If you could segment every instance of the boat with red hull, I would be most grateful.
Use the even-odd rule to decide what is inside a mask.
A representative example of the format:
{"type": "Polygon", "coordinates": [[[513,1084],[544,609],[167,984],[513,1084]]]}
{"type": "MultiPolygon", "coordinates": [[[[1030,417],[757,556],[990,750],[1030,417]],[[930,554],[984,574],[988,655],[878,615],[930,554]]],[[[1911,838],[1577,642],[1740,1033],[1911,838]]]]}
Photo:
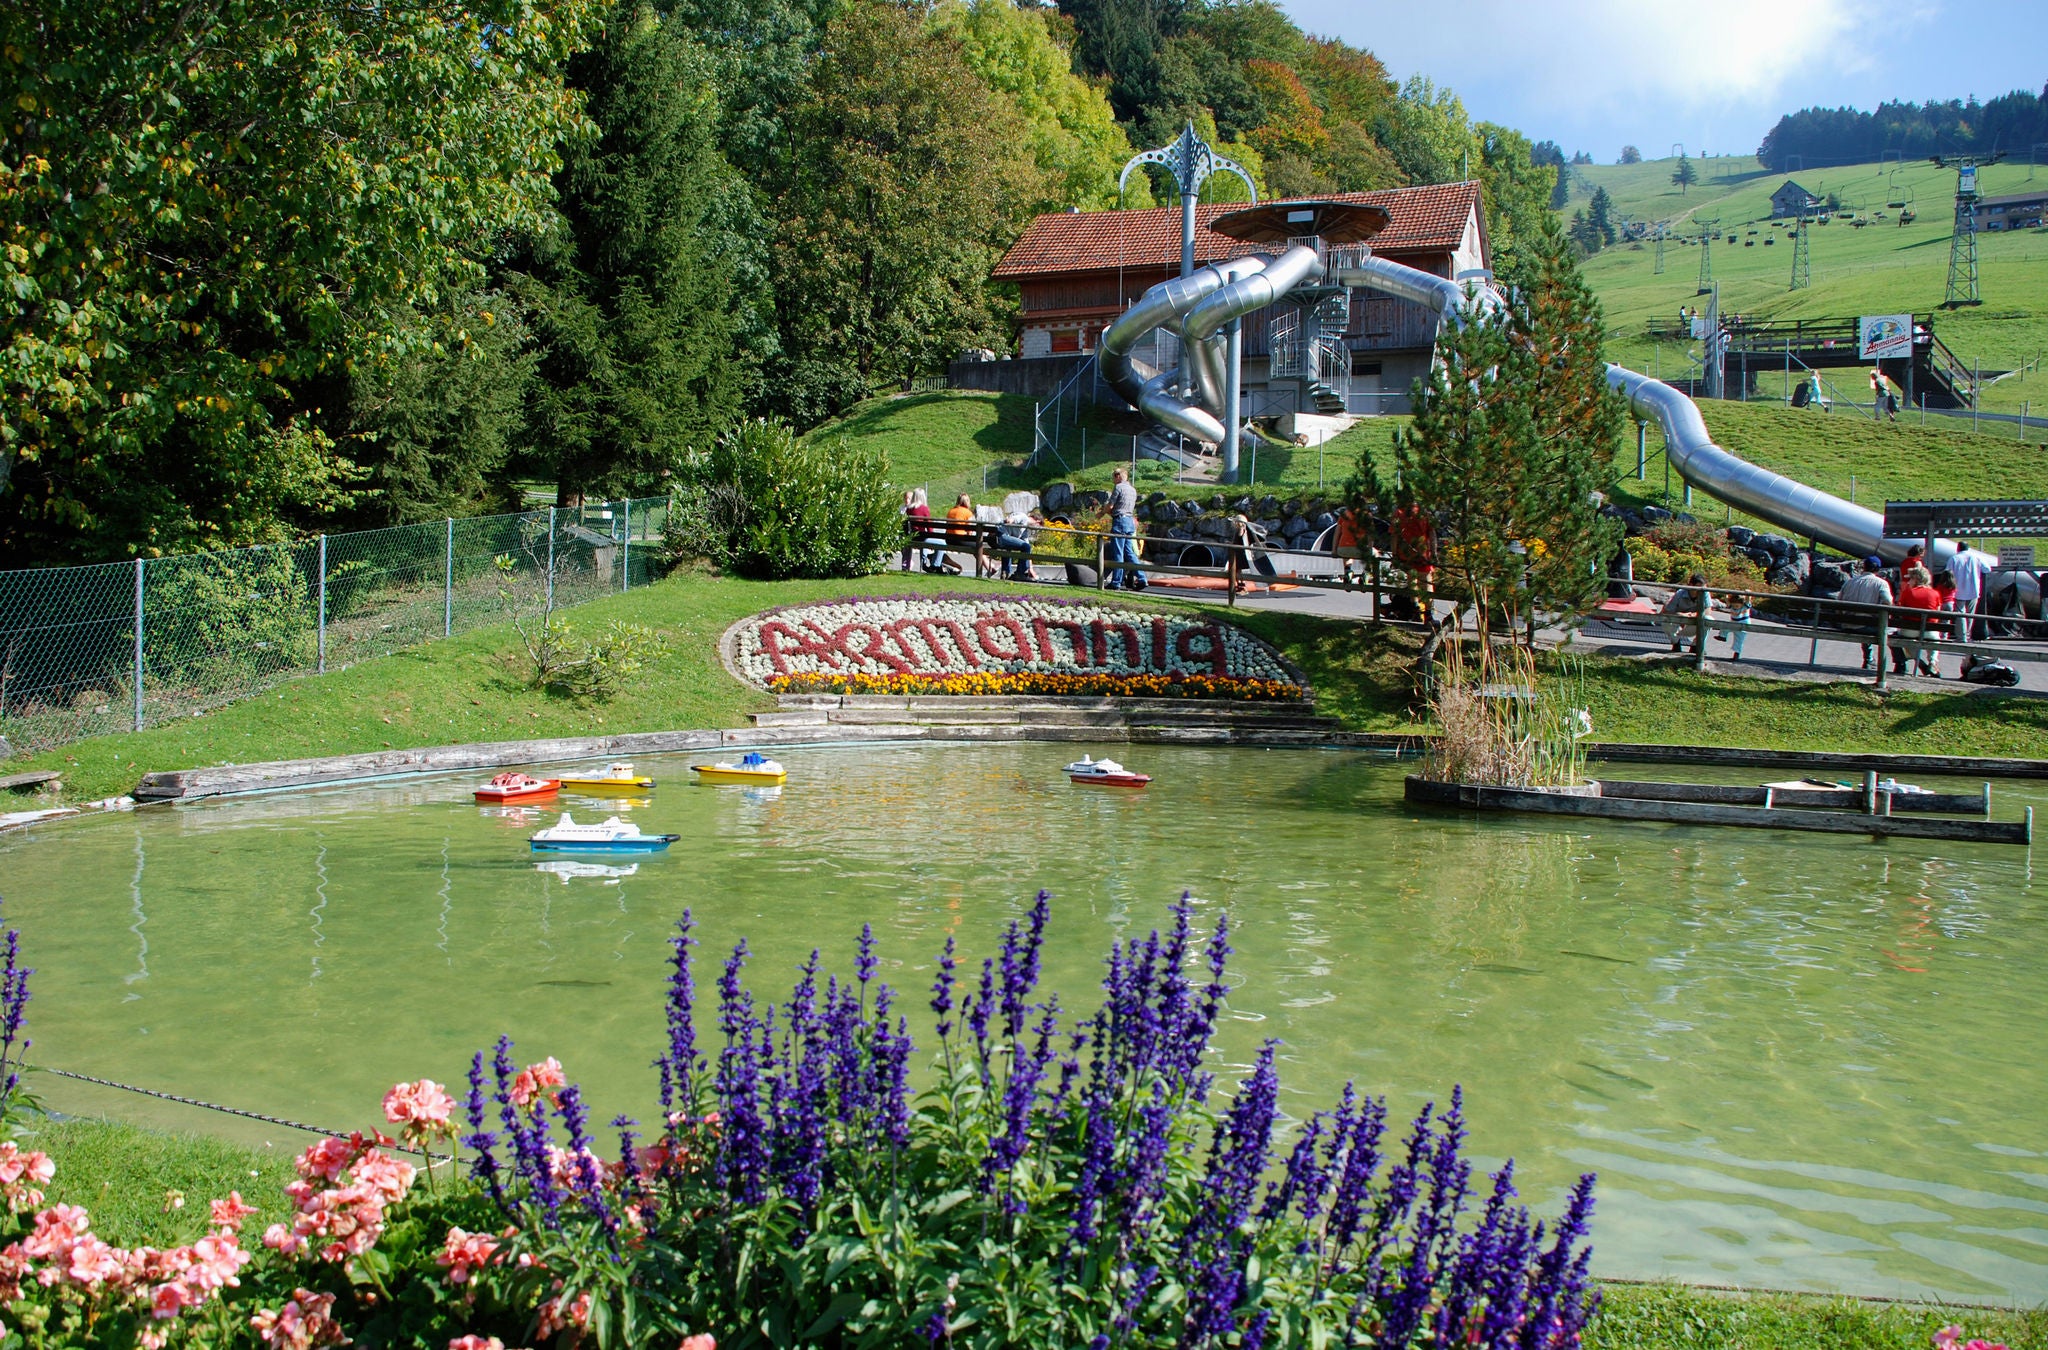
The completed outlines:
{"type": "Polygon", "coordinates": [[[1080,785],[1128,788],[1142,788],[1152,781],[1150,775],[1131,772],[1112,759],[1095,760],[1084,754],[1083,760],[1068,764],[1063,770],[1074,783],[1080,785]]]}
{"type": "Polygon", "coordinates": [[[503,803],[531,801],[553,796],[559,791],[559,780],[537,778],[521,773],[504,773],[496,776],[486,784],[474,790],[475,801],[490,803],[503,803]]]}

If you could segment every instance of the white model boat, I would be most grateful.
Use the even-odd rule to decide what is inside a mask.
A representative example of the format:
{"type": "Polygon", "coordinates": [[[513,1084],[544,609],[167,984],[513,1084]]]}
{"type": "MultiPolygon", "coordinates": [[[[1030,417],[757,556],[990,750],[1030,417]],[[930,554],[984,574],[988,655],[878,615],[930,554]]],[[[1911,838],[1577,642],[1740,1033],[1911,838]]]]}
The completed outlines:
{"type": "Polygon", "coordinates": [[[531,835],[530,845],[533,852],[590,853],[643,853],[661,851],[680,838],[679,834],[646,834],[636,825],[614,816],[598,824],[579,824],[565,811],[555,825],[531,835]]]}
{"type": "Polygon", "coordinates": [[[1063,771],[1075,784],[1120,787],[1143,787],[1151,781],[1151,776],[1129,771],[1112,759],[1095,760],[1085,753],[1082,760],[1068,764],[1063,771]]]}

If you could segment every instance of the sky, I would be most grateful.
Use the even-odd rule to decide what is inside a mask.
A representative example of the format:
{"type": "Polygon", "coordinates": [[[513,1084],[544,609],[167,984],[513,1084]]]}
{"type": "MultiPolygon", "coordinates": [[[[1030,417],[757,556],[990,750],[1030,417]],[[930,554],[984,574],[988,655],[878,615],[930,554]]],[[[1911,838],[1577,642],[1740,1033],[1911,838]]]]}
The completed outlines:
{"type": "Polygon", "coordinates": [[[1419,74],[1457,90],[1472,117],[1514,126],[1534,140],[1554,140],[1569,154],[1585,149],[1597,162],[1614,163],[1623,144],[1635,144],[1647,159],[1673,155],[1675,142],[1691,153],[1751,154],[1781,114],[1812,105],[1869,108],[1888,98],[1988,98],[2020,87],[2038,92],[2048,80],[2048,0],[1987,5],[1936,0],[1549,0],[1433,0],[1426,4],[1362,0],[1279,0],[1303,28],[1372,50],[1398,81],[1419,74]]]}

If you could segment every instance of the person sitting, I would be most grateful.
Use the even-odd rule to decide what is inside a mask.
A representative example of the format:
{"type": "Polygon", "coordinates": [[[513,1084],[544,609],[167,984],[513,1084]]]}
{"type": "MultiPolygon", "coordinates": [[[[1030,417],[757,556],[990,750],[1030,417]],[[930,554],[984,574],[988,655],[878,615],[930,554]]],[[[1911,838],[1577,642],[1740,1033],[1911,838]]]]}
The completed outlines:
{"type": "MultiPolygon", "coordinates": [[[[1890,606],[1893,601],[1892,588],[1883,575],[1884,565],[1882,558],[1871,554],[1863,560],[1862,569],[1844,583],[1838,597],[1840,601],[1867,606],[1890,606]]],[[[1875,616],[1858,613],[1849,617],[1846,625],[1867,631],[1875,627],[1875,616]]],[[[1875,642],[1865,640],[1862,644],[1862,669],[1871,669],[1875,642]]]]}
{"type": "MultiPolygon", "coordinates": [[[[928,573],[940,571],[943,567],[944,553],[941,534],[929,524],[932,518],[926,490],[921,487],[911,489],[906,498],[907,533],[916,546],[921,567],[928,573]]],[[[908,570],[911,549],[905,548],[903,562],[904,570],[908,570]]]]}
{"type": "MultiPolygon", "coordinates": [[[[1688,576],[1686,586],[1674,590],[1661,608],[1660,614],[1673,618],[1694,617],[1711,610],[1711,596],[1705,589],[1706,579],[1703,573],[1695,571],[1688,576]]],[[[1672,652],[1681,652],[1685,646],[1685,626],[1674,622],[1669,625],[1672,652]]]]}
{"type": "MultiPolygon", "coordinates": [[[[955,553],[967,551],[975,547],[974,541],[977,533],[974,527],[975,514],[969,495],[962,492],[958,497],[956,503],[947,513],[946,537],[950,549],[955,553]]],[[[957,558],[950,555],[944,558],[944,570],[956,576],[965,571],[957,558]]]]}
{"type": "Polygon", "coordinates": [[[1033,531],[1044,523],[1028,510],[1020,510],[1007,515],[995,537],[995,546],[1002,554],[1000,561],[1003,579],[1033,583],[1037,580],[1031,561],[1033,531]]]}
{"type": "MultiPolygon", "coordinates": [[[[1932,584],[1932,577],[1924,567],[1914,566],[1906,570],[1896,601],[1898,607],[1931,613],[1938,612],[1940,605],[1939,593],[1932,584]]],[[[1898,636],[1907,637],[1909,623],[1918,641],[1910,644],[1917,668],[1922,675],[1939,679],[1939,655],[1924,645],[1929,633],[1927,620],[1902,620],[1898,626],[1898,636]]],[[[1908,644],[1894,643],[1891,648],[1894,674],[1906,674],[1908,644]]]]}

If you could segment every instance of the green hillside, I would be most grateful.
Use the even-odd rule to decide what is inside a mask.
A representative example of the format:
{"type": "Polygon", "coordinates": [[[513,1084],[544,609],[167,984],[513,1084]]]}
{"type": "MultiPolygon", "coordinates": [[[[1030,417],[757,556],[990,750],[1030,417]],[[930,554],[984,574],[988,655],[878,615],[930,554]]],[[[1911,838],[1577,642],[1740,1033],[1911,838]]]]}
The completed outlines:
{"type": "MultiPolygon", "coordinates": [[[[1772,227],[1768,197],[1785,179],[1743,159],[1698,160],[1703,179],[1684,195],[1670,183],[1671,159],[1628,166],[1580,166],[1571,168],[1574,210],[1598,187],[1606,187],[1621,212],[1634,219],[1672,221],[1675,237],[1666,247],[1666,271],[1657,276],[1653,245],[1628,243],[1604,250],[1584,266],[1607,311],[1609,358],[1651,373],[1680,374],[1688,365],[1683,344],[1654,344],[1644,334],[1648,320],[1674,317],[1681,306],[1698,304],[1699,236],[1705,222],[1717,222],[1712,261],[1723,311],[1770,319],[1936,310],[1945,295],[1955,173],[1922,161],[1900,167],[1865,164],[1792,175],[1814,194],[1840,193],[1846,207],[1873,222],[1860,229],[1840,217],[1809,227],[1811,286],[1789,291],[1793,253],[1790,226],[1772,227]],[[1910,199],[1916,220],[1901,227],[1889,202],[1910,199]]],[[[1939,315],[1935,330],[1960,358],[1989,370],[2016,370],[2048,354],[2048,231],[1980,234],[1982,306],[1939,315]]],[[[1986,411],[2018,412],[2024,403],[2048,415],[2048,381],[2032,370],[1989,386],[1983,405],[1986,411]]],[[[2003,163],[1982,171],[1982,190],[1991,195],[2024,190],[2030,166],[2003,163]]],[[[1845,372],[1844,390],[1861,388],[1853,372],[1845,372]]]]}

